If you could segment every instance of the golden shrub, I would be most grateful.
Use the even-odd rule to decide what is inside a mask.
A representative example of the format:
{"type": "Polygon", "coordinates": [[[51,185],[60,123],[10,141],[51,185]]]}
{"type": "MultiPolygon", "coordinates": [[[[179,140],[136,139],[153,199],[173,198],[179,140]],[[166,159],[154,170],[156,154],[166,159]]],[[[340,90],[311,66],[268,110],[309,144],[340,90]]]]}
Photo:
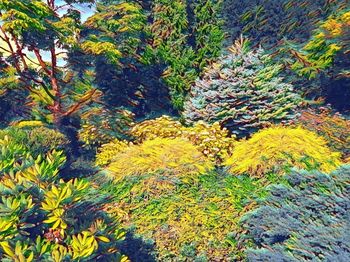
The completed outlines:
{"type": "Polygon", "coordinates": [[[115,158],[116,154],[123,150],[123,149],[127,148],[128,145],[126,141],[121,141],[117,139],[114,140],[104,145],[103,145],[98,149],[98,153],[96,155],[96,159],[95,161],[96,165],[101,166],[105,166],[111,163],[111,161],[115,158]]]}
{"type": "Polygon", "coordinates": [[[137,141],[141,142],[147,139],[154,139],[159,137],[166,138],[175,138],[181,136],[181,133],[184,128],[184,126],[178,121],[173,120],[171,117],[164,115],[156,119],[146,120],[137,124],[132,128],[131,133],[136,139],[137,141]]]}
{"type": "Polygon", "coordinates": [[[177,138],[172,139],[168,138],[156,138],[151,140],[147,140],[138,145],[131,145],[124,150],[116,154],[111,164],[107,168],[118,180],[126,176],[138,174],[149,174],[158,172],[171,175],[184,175],[200,173],[213,168],[213,164],[198,150],[198,148],[185,139],[177,138]]]}
{"type": "Polygon", "coordinates": [[[255,134],[248,140],[244,140],[236,144],[233,154],[230,158],[228,158],[225,164],[230,166],[230,172],[237,174],[248,173],[253,176],[260,176],[269,172],[281,172],[286,167],[296,167],[304,169],[316,168],[325,172],[329,172],[333,170],[341,164],[340,157],[341,154],[330,150],[325,139],[312,132],[300,127],[294,128],[277,126],[262,130],[255,134]]]}
{"type": "Polygon", "coordinates": [[[223,159],[225,159],[230,156],[233,150],[236,141],[234,137],[230,137],[227,128],[221,128],[220,124],[217,122],[211,125],[203,122],[204,121],[199,121],[192,127],[185,128],[182,133],[182,136],[190,140],[194,145],[198,146],[202,153],[206,156],[213,161],[217,163],[221,163],[223,159]]]}
{"type": "Polygon", "coordinates": [[[201,121],[197,122],[194,126],[190,127],[183,126],[179,121],[174,120],[168,116],[163,116],[156,119],[148,120],[135,125],[131,131],[131,135],[135,136],[137,142],[141,142],[147,139],[154,139],[159,137],[164,138],[173,138],[180,137],[189,140],[193,145],[198,146],[201,152],[211,160],[218,164],[220,163],[231,154],[234,146],[235,138],[230,136],[228,131],[226,128],[222,128],[218,122],[211,125],[201,121]]]}
{"type": "Polygon", "coordinates": [[[44,126],[44,123],[42,121],[34,120],[23,120],[23,121],[12,123],[12,126],[15,126],[19,128],[28,127],[39,127],[44,126]]]}

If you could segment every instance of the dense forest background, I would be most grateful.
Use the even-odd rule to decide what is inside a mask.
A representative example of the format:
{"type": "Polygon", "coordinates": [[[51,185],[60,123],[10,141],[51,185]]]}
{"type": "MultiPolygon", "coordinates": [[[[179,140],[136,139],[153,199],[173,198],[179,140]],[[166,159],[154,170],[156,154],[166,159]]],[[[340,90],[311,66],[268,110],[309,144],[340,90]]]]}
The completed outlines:
{"type": "Polygon", "coordinates": [[[350,162],[350,2],[346,0],[186,0],[44,0],[0,0],[0,261],[333,261],[347,261],[350,257],[349,230],[350,162]]]}

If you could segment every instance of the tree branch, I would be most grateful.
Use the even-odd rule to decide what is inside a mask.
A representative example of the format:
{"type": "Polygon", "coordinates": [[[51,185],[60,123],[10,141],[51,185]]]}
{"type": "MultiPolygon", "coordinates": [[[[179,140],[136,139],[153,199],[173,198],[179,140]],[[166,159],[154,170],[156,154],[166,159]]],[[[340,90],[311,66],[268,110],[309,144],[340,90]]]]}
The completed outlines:
{"type": "Polygon", "coordinates": [[[10,50],[8,50],[0,46],[0,49],[4,50],[6,52],[10,53],[10,50]]]}
{"type": "Polygon", "coordinates": [[[38,48],[34,47],[33,48],[34,54],[35,54],[40,65],[45,72],[50,76],[51,74],[51,70],[49,70],[45,62],[42,57],[38,48]]]}
{"type": "Polygon", "coordinates": [[[14,42],[16,46],[16,54],[18,54],[19,55],[21,59],[25,70],[28,70],[28,66],[26,61],[24,57],[23,48],[24,47],[20,45],[17,38],[16,37],[13,33],[10,33],[12,37],[12,39],[14,42]]]}
{"type": "Polygon", "coordinates": [[[89,101],[95,93],[96,93],[97,89],[94,89],[90,91],[90,93],[86,96],[85,96],[79,101],[74,105],[69,108],[63,115],[66,116],[68,116],[73,113],[77,111],[81,106],[89,101]]]}

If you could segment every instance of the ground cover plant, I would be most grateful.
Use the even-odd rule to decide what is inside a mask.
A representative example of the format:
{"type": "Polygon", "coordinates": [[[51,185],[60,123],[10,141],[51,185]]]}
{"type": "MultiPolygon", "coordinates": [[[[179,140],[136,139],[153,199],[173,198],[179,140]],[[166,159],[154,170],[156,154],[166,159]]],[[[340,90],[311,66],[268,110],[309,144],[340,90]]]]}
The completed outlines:
{"type": "Polygon", "coordinates": [[[270,187],[271,195],[261,202],[259,208],[247,214],[242,218],[243,228],[247,230],[246,235],[254,244],[247,249],[248,260],[257,261],[266,260],[273,261],[277,260],[288,261],[304,261],[309,260],[328,261],[332,260],[339,261],[347,260],[350,250],[347,231],[349,227],[349,166],[344,166],[329,174],[313,171],[309,172],[297,170],[286,176],[286,184],[276,184],[270,187]]]}
{"type": "MultiPolygon", "coordinates": [[[[229,174],[210,172],[205,174],[193,175],[172,176],[162,173],[151,174],[147,173],[130,175],[116,181],[110,182],[104,187],[118,204],[114,207],[124,226],[154,245],[155,257],[160,261],[183,261],[187,260],[194,261],[226,261],[243,258],[242,253],[237,247],[235,237],[239,230],[238,223],[240,216],[254,207],[256,199],[266,193],[264,186],[274,180],[274,176],[262,181],[246,176],[235,177],[229,174]]],[[[141,258],[133,257],[137,261],[141,258]]]]}

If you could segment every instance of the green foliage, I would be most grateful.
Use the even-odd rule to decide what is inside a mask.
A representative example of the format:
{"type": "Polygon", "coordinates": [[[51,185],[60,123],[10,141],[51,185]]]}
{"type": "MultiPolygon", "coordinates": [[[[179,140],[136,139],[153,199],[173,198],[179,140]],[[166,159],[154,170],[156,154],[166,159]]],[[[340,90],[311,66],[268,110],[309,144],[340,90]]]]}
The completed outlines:
{"type": "Polygon", "coordinates": [[[98,3],[96,8],[97,12],[87,20],[84,24],[87,28],[93,32],[83,41],[81,47],[85,52],[96,55],[104,55],[112,64],[119,64],[120,58],[132,55],[136,52],[137,48],[140,43],[140,33],[144,30],[146,18],[140,5],[129,1],[117,1],[120,3],[102,4],[98,3]]]}
{"type": "Polygon", "coordinates": [[[96,148],[115,139],[115,138],[122,139],[127,137],[127,131],[129,127],[133,125],[133,115],[131,112],[122,109],[118,110],[108,110],[103,107],[94,107],[85,112],[81,116],[81,121],[82,125],[79,131],[78,135],[80,140],[84,143],[84,147],[89,148],[96,148]]]}
{"type": "Polygon", "coordinates": [[[26,123],[25,125],[23,121],[16,124],[12,127],[6,129],[0,130],[0,139],[4,139],[6,136],[12,141],[11,144],[15,145],[19,145],[27,150],[35,157],[41,154],[44,154],[48,152],[53,149],[58,149],[56,150],[65,149],[69,141],[63,134],[56,130],[52,129],[42,126],[38,126],[34,127],[28,126],[29,122],[34,122],[32,121],[24,121],[28,123],[26,123]]]}
{"type": "Polygon", "coordinates": [[[2,28],[6,31],[10,31],[17,35],[22,34],[26,30],[33,30],[42,32],[46,30],[49,24],[45,23],[45,19],[53,15],[53,14],[49,7],[41,1],[28,1],[30,0],[22,1],[17,1],[3,0],[0,4],[0,10],[6,10],[7,12],[3,13],[1,18],[3,22],[2,28]]]}
{"type": "Polygon", "coordinates": [[[1,14],[1,49],[4,53],[4,66],[0,68],[2,79],[0,84],[1,92],[14,87],[28,91],[27,101],[35,118],[50,123],[60,124],[63,118],[68,117],[93,104],[101,106],[99,99],[103,94],[94,85],[94,73],[92,69],[97,58],[105,59],[114,64],[120,64],[120,59],[129,56],[135,52],[140,40],[137,36],[144,26],[145,18],[139,5],[124,2],[105,6],[98,4],[95,13],[83,24],[80,19],[80,12],[76,10],[69,3],[67,9],[63,11],[62,6],[59,6],[57,1],[50,1],[46,2],[33,0],[19,1],[2,1],[0,6],[1,14]],[[85,59],[75,59],[78,52],[85,59]]]}
{"type": "Polygon", "coordinates": [[[248,136],[260,128],[279,122],[287,122],[294,117],[293,112],[301,100],[298,94],[293,90],[293,86],[282,81],[281,75],[282,65],[273,63],[271,56],[265,53],[261,48],[253,50],[249,47],[249,43],[246,40],[242,39],[231,46],[229,54],[221,57],[218,62],[212,64],[201,78],[197,80],[191,91],[189,99],[186,100],[183,115],[187,123],[192,124],[199,120],[209,123],[217,122],[226,127],[233,133],[240,137],[248,136]]]}
{"type": "MultiPolygon", "coordinates": [[[[166,63],[167,67],[162,76],[165,82],[169,87],[173,104],[177,109],[182,109],[184,98],[197,77],[206,65],[220,54],[224,35],[221,29],[222,23],[218,16],[220,8],[220,1],[216,2],[212,1],[194,1],[192,5],[186,1],[180,0],[173,1],[165,0],[156,0],[153,5],[152,14],[153,22],[151,26],[152,42],[150,51],[155,59],[160,59],[166,63]],[[193,19],[189,14],[188,10],[193,13],[193,19]]],[[[147,60],[148,54],[144,58],[147,60]]]]}
{"type": "Polygon", "coordinates": [[[250,139],[242,141],[236,144],[233,153],[231,157],[227,159],[225,165],[231,165],[230,172],[233,174],[240,174],[245,173],[254,176],[262,176],[270,172],[280,173],[285,171],[286,168],[297,167],[303,169],[317,169],[325,172],[329,172],[335,169],[341,164],[340,153],[331,151],[328,147],[325,139],[312,132],[300,127],[295,128],[285,127],[279,127],[277,126],[262,130],[254,134],[250,139]]]}
{"type": "MultiPolygon", "coordinates": [[[[313,33],[311,40],[298,52],[294,51],[294,54],[296,58],[296,62],[292,65],[292,69],[300,74],[311,78],[315,78],[317,74],[329,68],[333,63],[336,55],[341,52],[347,54],[350,50],[349,40],[350,26],[350,10],[344,10],[328,17],[325,21],[323,21],[313,33]]],[[[349,72],[346,67],[345,71],[338,73],[341,75],[348,76],[349,72]]]]}
{"type": "Polygon", "coordinates": [[[184,176],[180,177],[168,176],[163,174],[153,175],[146,174],[126,176],[116,183],[106,184],[105,190],[114,197],[114,201],[119,204],[114,205],[114,212],[119,215],[124,225],[132,228],[146,240],[154,240],[155,250],[158,256],[156,261],[204,261],[229,261],[237,259],[242,255],[238,249],[235,239],[235,232],[239,231],[238,221],[241,215],[245,213],[255,206],[255,199],[265,195],[264,185],[270,181],[264,180],[258,180],[245,176],[236,177],[231,175],[211,173],[197,176],[184,176]]]}
{"type": "Polygon", "coordinates": [[[224,29],[229,36],[229,40],[231,41],[237,38],[242,34],[252,40],[253,44],[260,44],[267,49],[273,48],[273,52],[281,48],[281,41],[288,40],[298,43],[302,43],[308,40],[312,31],[319,20],[327,17],[340,6],[347,6],[348,0],[327,1],[321,0],[306,0],[302,1],[298,0],[251,0],[247,1],[225,0],[223,6],[221,13],[225,21],[224,29]]]}
{"type": "Polygon", "coordinates": [[[27,150],[7,135],[0,142],[0,150],[6,154],[1,154],[0,181],[0,207],[2,211],[0,215],[0,257],[15,261],[66,261],[70,259],[78,259],[82,261],[90,261],[97,258],[113,259],[113,261],[121,261],[121,256],[115,248],[115,244],[120,238],[120,230],[109,214],[101,210],[105,204],[101,197],[96,198],[96,191],[91,188],[91,183],[85,180],[77,178],[64,182],[60,177],[60,170],[66,159],[62,152],[53,150],[46,154],[33,158],[27,150]]]}
{"type": "Polygon", "coordinates": [[[196,58],[195,62],[197,67],[201,70],[216,59],[221,53],[224,36],[224,33],[222,29],[223,21],[219,18],[219,14],[222,8],[222,0],[217,1],[209,0],[195,0],[193,5],[195,21],[193,32],[196,44],[195,51],[196,49],[196,58]]]}
{"type": "MultiPolygon", "coordinates": [[[[149,261],[156,255],[158,261],[244,261],[243,244],[248,244],[248,260],[342,260],[348,256],[347,194],[349,181],[347,167],[329,175],[306,171],[296,172],[292,167],[329,172],[349,160],[349,125],[347,117],[323,111],[296,111],[298,107],[307,104],[296,91],[283,74],[296,83],[307,81],[303,77],[296,80],[290,66],[314,86],[324,78],[331,79],[342,88],[347,85],[348,71],[350,13],[345,0],[334,1],[314,0],[252,0],[248,1],[212,0],[0,0],[0,126],[0,154],[0,261],[129,261],[122,253],[127,250],[136,261],[149,261]],[[225,37],[238,37],[238,33],[248,34],[255,49],[242,37],[219,59],[225,37]],[[126,235],[122,227],[130,228],[126,243],[119,245],[126,235]],[[226,33],[222,30],[226,18],[226,29],[234,24],[226,33]],[[249,241],[240,243],[239,233],[249,241]],[[285,50],[290,51],[295,59],[286,56],[285,50]],[[90,166],[94,153],[96,157],[94,167],[90,166]],[[259,204],[258,209],[240,219],[259,204]],[[313,31],[318,19],[323,19],[313,31]],[[236,137],[247,138],[236,142],[236,137]]],[[[329,92],[322,85],[320,95],[329,92]]],[[[342,100],[346,101],[346,93],[341,93],[342,100]]]]}
{"type": "Polygon", "coordinates": [[[182,108],[183,99],[185,92],[188,91],[191,84],[197,76],[197,72],[193,67],[193,61],[195,57],[195,53],[191,46],[187,46],[188,36],[188,29],[189,23],[186,10],[186,1],[180,0],[173,1],[167,0],[158,0],[154,2],[152,11],[153,23],[151,26],[151,30],[153,38],[153,42],[151,48],[155,49],[154,54],[155,57],[159,57],[166,62],[169,66],[162,75],[166,83],[170,87],[170,92],[174,106],[178,108],[182,108]]]}

